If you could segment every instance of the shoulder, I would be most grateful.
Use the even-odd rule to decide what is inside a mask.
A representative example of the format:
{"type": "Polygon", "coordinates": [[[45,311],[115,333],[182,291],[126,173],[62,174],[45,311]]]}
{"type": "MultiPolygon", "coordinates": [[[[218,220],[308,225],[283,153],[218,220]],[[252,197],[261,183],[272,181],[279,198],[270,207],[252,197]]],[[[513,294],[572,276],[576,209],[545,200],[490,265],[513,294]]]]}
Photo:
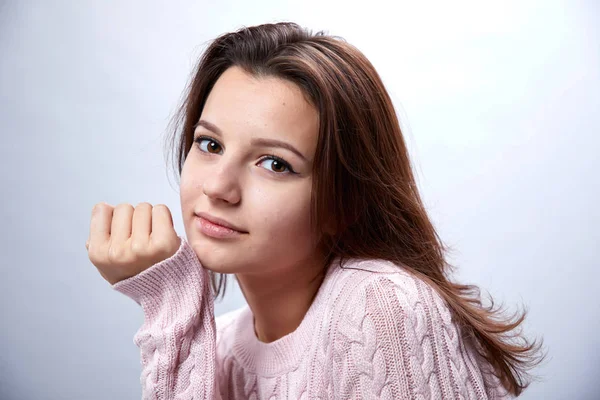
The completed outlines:
{"type": "Polygon", "coordinates": [[[450,324],[452,319],[450,309],[439,293],[428,283],[414,275],[405,265],[393,263],[387,260],[373,259],[351,259],[341,265],[335,272],[338,277],[336,284],[339,288],[338,301],[333,312],[347,324],[362,324],[365,318],[390,326],[407,323],[413,327],[421,326],[423,321],[433,313],[439,316],[443,323],[450,324]]]}
{"type": "Polygon", "coordinates": [[[247,306],[243,306],[234,310],[226,312],[220,315],[215,318],[215,322],[217,330],[224,330],[234,323],[236,319],[240,316],[243,311],[247,306]]]}
{"type": "Polygon", "coordinates": [[[342,281],[348,281],[352,284],[345,285],[347,293],[335,308],[331,339],[331,359],[336,397],[349,398],[357,392],[371,398],[441,398],[442,391],[430,385],[438,380],[448,381],[451,367],[460,355],[457,333],[452,326],[450,311],[435,290],[425,281],[412,274],[404,267],[385,261],[372,260],[349,264],[337,271],[342,281]]]}
{"type": "Polygon", "coordinates": [[[227,347],[229,346],[229,342],[233,336],[235,332],[236,323],[243,314],[243,312],[247,309],[247,305],[246,305],[239,308],[225,313],[215,318],[216,335],[217,343],[217,347],[224,345],[227,347]]]}
{"type": "Polygon", "coordinates": [[[366,300],[365,296],[372,295],[394,298],[404,305],[413,308],[420,302],[431,300],[438,304],[443,302],[441,297],[431,285],[415,275],[404,265],[381,259],[350,259],[340,265],[334,273],[339,276],[335,285],[340,286],[342,292],[349,294],[349,296],[342,296],[346,302],[352,302],[358,299],[366,300]]]}

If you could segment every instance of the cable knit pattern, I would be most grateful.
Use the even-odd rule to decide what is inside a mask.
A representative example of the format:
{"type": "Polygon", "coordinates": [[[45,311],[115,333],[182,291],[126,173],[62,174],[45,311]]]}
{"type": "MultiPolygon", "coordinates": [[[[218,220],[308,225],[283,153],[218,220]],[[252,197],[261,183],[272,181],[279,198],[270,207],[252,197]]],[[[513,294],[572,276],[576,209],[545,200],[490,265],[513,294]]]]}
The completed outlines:
{"type": "Polygon", "coordinates": [[[137,275],[116,283],[113,288],[131,298],[141,305],[146,320],[134,336],[134,344],[140,348],[142,369],[140,381],[142,386],[142,396],[143,400],[182,399],[220,399],[216,386],[216,367],[214,306],[207,271],[202,268],[196,255],[187,242],[182,238],[180,248],[172,257],[154,265],[137,275]]]}
{"type": "Polygon", "coordinates": [[[329,270],[311,306],[295,331],[271,343],[259,342],[254,331],[254,318],[248,305],[214,319],[213,297],[207,273],[184,238],[176,254],[135,276],[114,285],[114,289],[134,299],[144,310],[145,322],[134,337],[134,343],[140,348],[142,368],[141,380],[143,399],[444,399],[496,399],[511,398],[491,373],[491,368],[475,350],[474,344],[462,335],[443,299],[426,283],[414,277],[402,267],[383,260],[349,260],[340,267],[335,262],[329,270]]]}

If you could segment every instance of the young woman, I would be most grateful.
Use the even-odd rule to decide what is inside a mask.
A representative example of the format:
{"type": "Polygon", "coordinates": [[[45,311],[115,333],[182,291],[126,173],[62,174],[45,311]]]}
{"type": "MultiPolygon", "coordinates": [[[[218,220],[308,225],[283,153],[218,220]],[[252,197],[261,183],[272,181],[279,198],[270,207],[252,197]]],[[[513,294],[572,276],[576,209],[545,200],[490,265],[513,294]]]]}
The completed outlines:
{"type": "Polygon", "coordinates": [[[497,310],[483,307],[476,287],[450,282],[444,247],[429,219],[418,192],[407,151],[393,105],[375,69],[360,51],[341,39],[305,30],[291,22],[250,27],[218,37],[203,54],[175,122],[181,205],[187,239],[177,236],[167,206],[98,204],[93,210],[88,248],[90,259],[114,289],[134,299],[144,309],[145,321],[133,339],[141,349],[143,398],[161,399],[316,399],[378,398],[397,399],[494,399],[519,395],[529,383],[527,371],[538,362],[539,346],[514,332],[524,319],[525,313],[514,321],[500,317],[497,310]],[[225,274],[234,274],[249,305],[214,319],[214,300],[226,287],[225,274]],[[508,339],[523,338],[521,345],[508,339]]]}

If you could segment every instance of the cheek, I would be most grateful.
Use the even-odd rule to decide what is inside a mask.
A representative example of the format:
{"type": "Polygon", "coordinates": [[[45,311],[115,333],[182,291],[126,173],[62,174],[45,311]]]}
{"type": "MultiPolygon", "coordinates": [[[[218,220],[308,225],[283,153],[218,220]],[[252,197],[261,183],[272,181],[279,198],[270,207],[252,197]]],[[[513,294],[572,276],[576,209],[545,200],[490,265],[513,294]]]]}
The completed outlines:
{"type": "Polygon", "coordinates": [[[309,218],[310,206],[310,186],[306,185],[302,185],[296,188],[286,188],[279,193],[273,193],[257,192],[254,200],[256,204],[252,211],[255,228],[263,234],[266,240],[275,240],[279,243],[285,240],[287,241],[292,240],[296,241],[308,239],[310,236],[310,222],[309,218]]]}
{"type": "Polygon", "coordinates": [[[196,205],[196,201],[201,193],[202,183],[203,181],[202,170],[196,166],[194,166],[192,160],[188,158],[184,164],[181,174],[179,187],[180,193],[181,208],[184,213],[196,205]]]}

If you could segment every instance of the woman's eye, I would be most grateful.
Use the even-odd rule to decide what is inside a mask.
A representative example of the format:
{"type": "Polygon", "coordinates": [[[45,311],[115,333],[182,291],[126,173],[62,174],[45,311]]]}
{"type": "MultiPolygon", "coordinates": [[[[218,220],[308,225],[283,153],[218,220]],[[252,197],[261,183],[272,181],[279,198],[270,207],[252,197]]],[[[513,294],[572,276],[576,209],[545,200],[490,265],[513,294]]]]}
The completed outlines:
{"type": "Polygon", "coordinates": [[[281,160],[271,157],[270,157],[263,159],[260,163],[260,164],[265,163],[267,164],[267,168],[268,168],[272,171],[278,173],[286,173],[286,171],[292,173],[291,167],[286,163],[281,160]]]}
{"type": "Polygon", "coordinates": [[[201,151],[213,154],[219,154],[222,150],[220,145],[218,143],[211,139],[200,137],[195,140],[198,144],[201,150],[201,151]]]}
{"type": "MultiPolygon", "coordinates": [[[[295,174],[295,172],[287,162],[280,158],[274,155],[270,155],[263,158],[258,164],[266,164],[265,168],[266,168],[277,174],[295,174]]],[[[221,154],[223,151],[221,145],[210,137],[204,137],[200,136],[194,140],[202,152],[212,154],[221,154]]]]}

